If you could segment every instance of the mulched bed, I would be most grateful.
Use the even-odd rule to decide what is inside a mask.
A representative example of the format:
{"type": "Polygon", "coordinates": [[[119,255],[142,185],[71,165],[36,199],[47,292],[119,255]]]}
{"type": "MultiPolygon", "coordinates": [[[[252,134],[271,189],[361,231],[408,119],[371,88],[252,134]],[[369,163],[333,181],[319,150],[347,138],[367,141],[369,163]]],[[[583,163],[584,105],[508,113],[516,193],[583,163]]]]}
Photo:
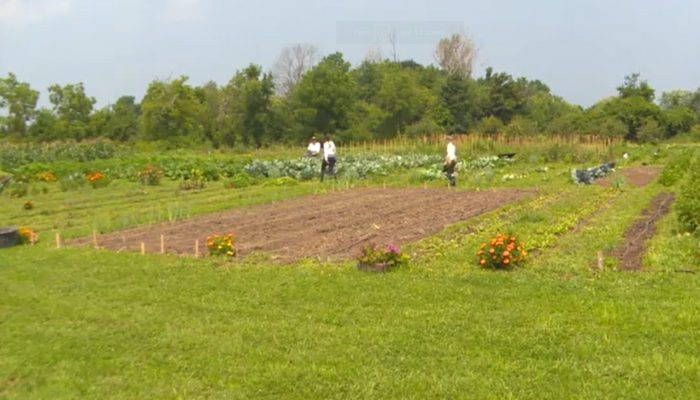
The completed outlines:
{"type": "Polygon", "coordinates": [[[674,199],[674,193],[661,193],[653,198],[649,207],[641,211],[641,218],[637,219],[632,225],[628,227],[624,235],[625,239],[625,243],[614,249],[612,253],[620,262],[618,270],[642,270],[642,258],[646,251],[646,241],[653,237],[656,231],[656,221],[664,216],[670,211],[672,203],[674,199]]]}

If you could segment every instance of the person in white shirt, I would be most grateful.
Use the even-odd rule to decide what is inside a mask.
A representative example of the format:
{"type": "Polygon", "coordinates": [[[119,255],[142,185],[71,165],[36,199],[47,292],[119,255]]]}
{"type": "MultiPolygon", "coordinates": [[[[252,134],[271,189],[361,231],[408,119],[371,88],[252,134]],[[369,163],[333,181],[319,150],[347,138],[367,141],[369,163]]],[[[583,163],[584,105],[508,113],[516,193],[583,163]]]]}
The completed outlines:
{"type": "Polygon", "coordinates": [[[448,142],[446,151],[446,155],[444,161],[443,169],[452,187],[456,186],[456,182],[454,174],[457,161],[456,160],[456,148],[454,144],[452,136],[448,136],[447,139],[448,142]]]}
{"type": "Polygon", "coordinates": [[[326,135],[323,146],[323,157],[321,173],[321,181],[323,181],[326,173],[332,174],[337,181],[334,168],[336,163],[335,150],[336,150],[335,145],[331,139],[330,135],[326,135]]]}
{"type": "Polygon", "coordinates": [[[314,136],[313,136],[307,148],[307,153],[306,151],[305,157],[315,157],[319,154],[321,150],[321,146],[320,142],[318,142],[316,137],[314,136]]]}

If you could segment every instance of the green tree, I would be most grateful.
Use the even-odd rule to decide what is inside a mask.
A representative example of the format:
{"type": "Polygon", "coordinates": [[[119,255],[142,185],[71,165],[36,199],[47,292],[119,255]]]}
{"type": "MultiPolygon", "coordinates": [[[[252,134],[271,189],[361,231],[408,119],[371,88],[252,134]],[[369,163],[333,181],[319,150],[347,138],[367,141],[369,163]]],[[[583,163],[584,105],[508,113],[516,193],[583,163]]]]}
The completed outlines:
{"type": "Polygon", "coordinates": [[[486,71],[485,77],[479,79],[478,83],[486,87],[488,94],[488,101],[483,114],[493,116],[501,120],[502,123],[508,123],[513,116],[522,113],[527,96],[527,87],[521,82],[514,81],[511,75],[502,72],[494,73],[492,68],[488,67],[486,71]]]}
{"type": "Polygon", "coordinates": [[[29,124],[37,114],[36,107],[39,97],[39,92],[32,89],[28,83],[18,81],[16,75],[10,72],[6,78],[0,78],[0,109],[7,109],[8,118],[0,117],[0,134],[3,130],[20,137],[26,137],[29,124]],[[2,119],[6,119],[6,122],[2,123],[2,119]]]}
{"type": "Polygon", "coordinates": [[[684,90],[671,90],[673,91],[663,92],[659,100],[659,104],[662,109],[666,110],[677,107],[682,107],[691,108],[693,100],[694,94],[692,91],[684,90]]]}
{"type": "Polygon", "coordinates": [[[272,74],[263,74],[262,68],[256,65],[251,65],[237,73],[229,83],[228,90],[236,100],[231,111],[234,124],[235,137],[242,141],[242,145],[259,147],[263,145],[266,140],[266,133],[271,122],[271,100],[274,89],[272,74]]]}
{"type": "Polygon", "coordinates": [[[64,122],[59,120],[51,110],[43,108],[38,111],[33,123],[29,126],[28,131],[30,137],[39,141],[49,141],[63,138],[63,134],[66,130],[64,122]]]}
{"type": "Polygon", "coordinates": [[[109,117],[104,128],[104,136],[116,141],[128,141],[136,138],[140,135],[139,126],[140,106],[135,100],[134,96],[121,96],[117,102],[109,107],[109,117]]]}
{"type": "Polygon", "coordinates": [[[302,129],[299,134],[302,141],[311,134],[322,133],[334,134],[347,132],[350,127],[357,104],[355,83],[350,74],[350,64],[344,60],[341,53],[334,53],[325,57],[304,75],[299,83],[294,89],[292,95],[297,118],[302,129]]]}
{"type": "Polygon", "coordinates": [[[65,130],[60,135],[64,137],[71,137],[75,139],[84,139],[95,134],[89,131],[90,119],[96,99],[87,96],[82,82],[75,84],[68,84],[64,86],[53,85],[48,88],[49,94],[49,99],[58,118],[65,125],[65,130]]]}
{"type": "Polygon", "coordinates": [[[664,127],[667,137],[671,137],[681,133],[688,133],[696,122],[697,116],[691,109],[684,107],[674,107],[672,108],[663,110],[660,116],[660,120],[664,127]]]}
{"type": "Polygon", "coordinates": [[[524,115],[529,119],[534,122],[538,131],[543,131],[548,124],[556,119],[569,114],[577,114],[581,113],[581,109],[568,103],[560,97],[552,95],[544,91],[540,91],[527,98],[524,108],[524,115]]]}
{"type": "Polygon", "coordinates": [[[648,102],[652,102],[655,97],[655,90],[650,86],[646,80],[640,80],[640,73],[636,73],[625,77],[624,83],[620,86],[617,87],[620,97],[623,99],[639,97],[648,102]]]}
{"type": "Polygon", "coordinates": [[[466,132],[473,126],[475,122],[473,94],[472,89],[474,85],[467,79],[457,74],[452,74],[447,79],[440,91],[440,100],[447,111],[447,117],[441,122],[446,131],[450,133],[462,133],[466,132]]]}
{"type": "Polygon", "coordinates": [[[141,103],[141,110],[140,121],[145,139],[151,140],[168,140],[171,145],[201,143],[205,140],[203,120],[205,114],[204,107],[197,96],[194,88],[187,84],[188,77],[183,76],[170,81],[159,80],[151,82],[141,103]]]}
{"type": "Polygon", "coordinates": [[[386,113],[386,117],[383,122],[380,134],[384,137],[392,137],[404,133],[406,127],[420,120],[427,110],[431,95],[428,89],[418,85],[417,74],[414,70],[401,68],[394,65],[387,65],[387,70],[383,75],[380,90],[377,94],[377,106],[386,113]]]}
{"type": "Polygon", "coordinates": [[[629,97],[618,98],[604,105],[604,109],[608,115],[617,117],[621,122],[627,126],[627,132],[625,136],[625,140],[637,140],[637,133],[641,126],[648,120],[659,120],[660,108],[655,104],[649,101],[645,98],[641,96],[635,96],[629,97]]]}

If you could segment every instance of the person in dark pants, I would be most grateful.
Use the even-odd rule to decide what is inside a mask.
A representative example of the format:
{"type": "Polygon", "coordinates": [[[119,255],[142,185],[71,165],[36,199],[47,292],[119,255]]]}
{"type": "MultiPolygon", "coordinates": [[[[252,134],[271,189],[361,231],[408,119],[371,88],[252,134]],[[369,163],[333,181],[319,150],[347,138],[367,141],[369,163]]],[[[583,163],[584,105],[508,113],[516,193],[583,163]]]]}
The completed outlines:
{"type": "Polygon", "coordinates": [[[337,177],[335,174],[335,165],[336,161],[335,154],[335,145],[331,139],[330,135],[326,135],[323,146],[323,157],[321,173],[321,181],[323,181],[326,173],[331,174],[337,181],[337,177]]]}
{"type": "Polygon", "coordinates": [[[449,181],[451,187],[456,187],[456,182],[455,175],[454,175],[457,162],[456,159],[456,148],[453,142],[452,135],[447,137],[448,142],[447,147],[446,154],[444,162],[443,169],[449,181]]]}

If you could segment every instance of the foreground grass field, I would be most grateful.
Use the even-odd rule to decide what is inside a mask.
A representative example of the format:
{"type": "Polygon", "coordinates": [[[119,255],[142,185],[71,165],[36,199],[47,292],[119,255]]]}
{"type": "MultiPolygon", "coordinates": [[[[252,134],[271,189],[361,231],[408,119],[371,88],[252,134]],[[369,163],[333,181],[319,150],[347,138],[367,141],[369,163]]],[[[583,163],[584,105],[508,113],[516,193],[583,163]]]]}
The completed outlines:
{"type": "Polygon", "coordinates": [[[700,281],[695,275],[602,273],[573,276],[532,272],[496,273],[474,270],[426,275],[414,270],[378,276],[357,273],[351,265],[300,265],[294,268],[255,265],[223,267],[208,262],[167,257],[131,255],[73,249],[49,250],[37,246],[4,251],[0,279],[0,397],[8,399],[122,399],[149,398],[218,399],[313,398],[452,398],[487,399],[636,398],[693,398],[700,390],[700,350],[694,333],[700,329],[700,303],[694,300],[700,281]]]}
{"type": "MultiPolygon", "coordinates": [[[[649,242],[641,272],[620,272],[610,251],[624,242],[624,232],[656,195],[679,189],[654,183],[641,187],[576,186],[569,181],[571,164],[549,163],[547,173],[535,172],[536,165],[521,163],[460,179],[458,190],[497,187],[539,188],[538,195],[448,227],[444,231],[405,247],[415,257],[408,268],[383,275],[359,273],[352,262],[325,263],[309,258],[290,265],[274,265],[262,257],[235,262],[52,246],[52,228],[69,237],[204,213],[363,184],[382,185],[385,177],[375,177],[368,182],[304,183],[288,187],[258,186],[228,191],[220,181],[198,192],[177,193],[177,181],[145,188],[134,182],[116,180],[106,188],[63,192],[50,184],[37,183],[34,210],[23,210],[24,199],[4,197],[0,205],[0,215],[39,230],[40,244],[0,250],[0,399],[288,399],[507,399],[696,398],[700,392],[700,343],[695,334],[700,328],[700,316],[697,239],[681,234],[675,210],[660,219],[656,235],[649,242]],[[534,250],[523,267],[506,273],[476,269],[474,252],[481,241],[499,230],[512,230],[534,250]],[[603,271],[594,268],[597,250],[605,254],[603,271]],[[501,177],[526,173],[512,181],[501,177]]],[[[389,185],[421,185],[413,171],[403,171],[388,178],[389,185]]]]}

